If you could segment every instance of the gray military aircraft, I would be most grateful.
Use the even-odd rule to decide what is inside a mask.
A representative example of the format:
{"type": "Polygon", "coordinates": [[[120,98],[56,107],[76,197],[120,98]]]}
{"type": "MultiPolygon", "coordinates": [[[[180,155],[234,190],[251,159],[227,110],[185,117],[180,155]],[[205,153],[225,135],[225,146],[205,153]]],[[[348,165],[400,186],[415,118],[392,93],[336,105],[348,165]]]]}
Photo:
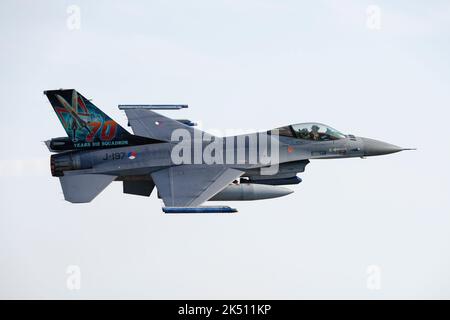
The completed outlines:
{"type": "Polygon", "coordinates": [[[45,142],[52,153],[51,159],[51,174],[59,178],[66,201],[74,203],[86,203],[92,200],[113,181],[122,181],[124,193],[149,197],[155,186],[164,204],[163,211],[167,213],[196,213],[237,212],[228,206],[200,206],[207,201],[233,201],[266,199],[284,196],[294,191],[280,186],[297,184],[303,181],[296,175],[304,170],[310,159],[325,159],[376,156],[393,153],[408,149],[372,139],[342,133],[326,125],[318,123],[303,123],[290,125],[263,132],[227,137],[216,137],[195,128],[195,123],[185,119],[177,120],[166,117],[152,110],[175,110],[186,108],[188,105],[119,105],[119,109],[124,110],[134,134],[130,133],[100,110],[90,101],[73,89],[44,91],[67,133],[67,137],[54,138],[45,142]]]}

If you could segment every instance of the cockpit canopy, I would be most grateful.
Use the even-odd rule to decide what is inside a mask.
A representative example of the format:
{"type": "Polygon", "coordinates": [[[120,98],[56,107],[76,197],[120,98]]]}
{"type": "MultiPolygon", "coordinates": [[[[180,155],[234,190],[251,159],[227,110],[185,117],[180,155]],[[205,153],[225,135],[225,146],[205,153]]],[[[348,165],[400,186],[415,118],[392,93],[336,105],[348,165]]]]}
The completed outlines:
{"type": "Polygon", "coordinates": [[[346,137],[345,135],[335,129],[323,124],[317,123],[299,123],[301,124],[296,124],[278,128],[271,131],[272,134],[277,134],[277,131],[279,136],[284,136],[306,140],[321,141],[326,141],[342,139],[346,137]]]}

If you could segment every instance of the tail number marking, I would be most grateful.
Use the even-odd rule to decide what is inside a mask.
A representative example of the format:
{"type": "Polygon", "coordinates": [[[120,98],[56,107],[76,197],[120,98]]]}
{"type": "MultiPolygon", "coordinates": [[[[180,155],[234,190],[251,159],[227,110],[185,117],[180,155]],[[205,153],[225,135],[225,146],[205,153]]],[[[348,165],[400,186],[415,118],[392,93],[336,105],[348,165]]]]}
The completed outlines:
{"type": "Polygon", "coordinates": [[[112,153],[106,153],[102,159],[102,160],[106,161],[107,160],[120,160],[125,158],[126,153],[124,152],[116,152],[112,153]]]}

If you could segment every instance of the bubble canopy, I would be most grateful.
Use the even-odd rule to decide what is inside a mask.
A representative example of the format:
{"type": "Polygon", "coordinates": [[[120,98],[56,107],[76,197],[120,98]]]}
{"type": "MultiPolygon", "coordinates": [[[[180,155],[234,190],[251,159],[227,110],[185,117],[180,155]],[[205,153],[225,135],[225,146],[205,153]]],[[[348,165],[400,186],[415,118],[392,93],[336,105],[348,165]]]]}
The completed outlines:
{"type": "Polygon", "coordinates": [[[319,123],[300,123],[278,128],[271,131],[272,134],[275,134],[278,130],[278,135],[291,137],[305,140],[322,141],[326,141],[342,139],[346,137],[346,135],[333,128],[323,124],[319,123]]]}

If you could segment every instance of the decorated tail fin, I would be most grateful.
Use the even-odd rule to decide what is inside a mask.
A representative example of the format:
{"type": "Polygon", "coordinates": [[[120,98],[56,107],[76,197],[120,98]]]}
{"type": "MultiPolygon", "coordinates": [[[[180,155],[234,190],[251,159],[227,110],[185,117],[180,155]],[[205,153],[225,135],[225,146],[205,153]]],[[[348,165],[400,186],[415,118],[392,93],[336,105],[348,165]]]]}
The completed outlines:
{"type": "Polygon", "coordinates": [[[73,89],[64,90],[60,90],[55,90],[45,91],[44,93],[48,98],[67,134],[70,139],[75,145],[80,144],[86,144],[86,146],[98,146],[116,144],[126,140],[132,135],[82,95],[73,89]]]}
{"type": "Polygon", "coordinates": [[[130,145],[137,145],[157,143],[162,142],[158,140],[131,134],[82,95],[73,89],[65,89],[44,91],[44,93],[48,98],[69,138],[61,138],[53,139],[49,142],[51,146],[50,150],[55,152],[70,150],[120,147],[130,145]]]}

